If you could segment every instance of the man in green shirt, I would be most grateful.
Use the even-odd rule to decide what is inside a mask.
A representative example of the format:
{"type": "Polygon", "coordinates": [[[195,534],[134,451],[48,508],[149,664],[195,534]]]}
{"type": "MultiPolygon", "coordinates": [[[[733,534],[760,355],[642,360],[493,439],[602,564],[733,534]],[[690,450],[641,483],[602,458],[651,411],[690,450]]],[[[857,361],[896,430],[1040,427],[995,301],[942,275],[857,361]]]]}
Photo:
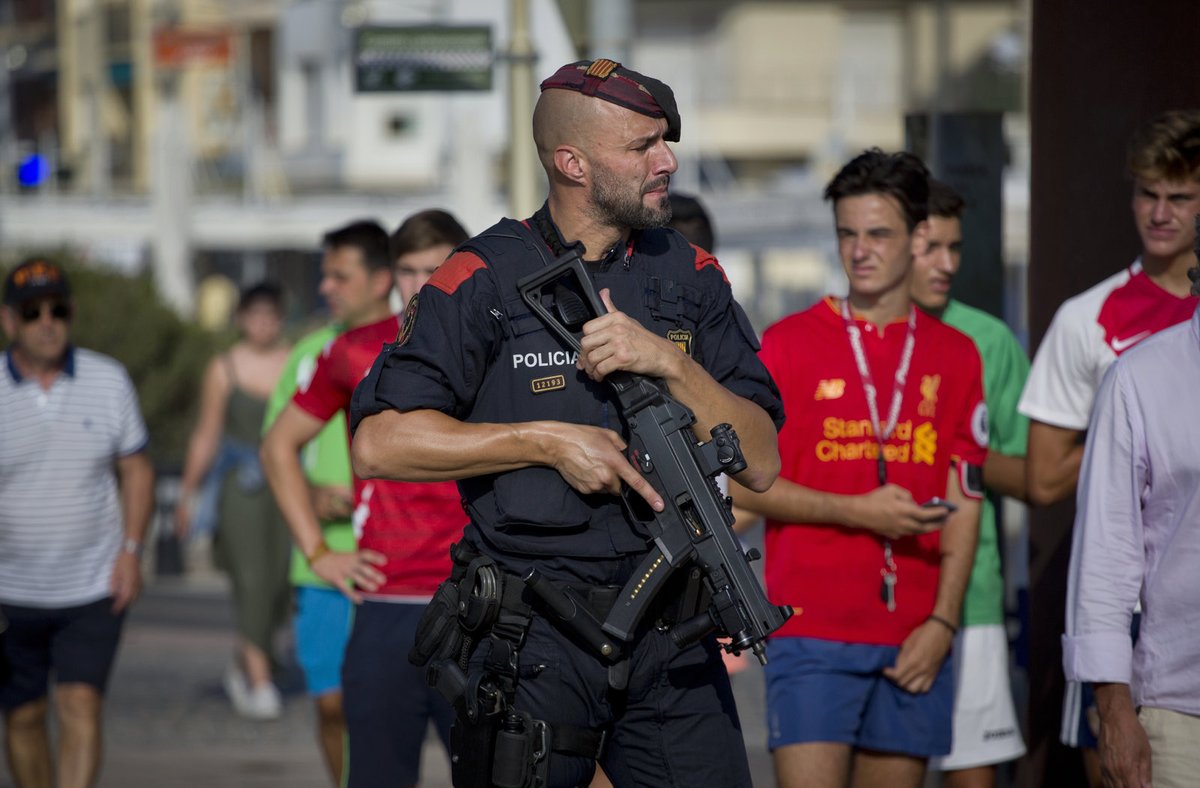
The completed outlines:
{"type": "MultiPolygon", "coordinates": [[[[298,390],[308,385],[322,350],[342,331],[373,321],[391,286],[387,263],[390,259],[387,232],[375,222],[362,221],[332,231],[325,236],[320,291],[328,306],[333,322],[297,341],[269,401],[263,427],[264,435],[298,390]],[[382,274],[374,277],[364,261],[371,254],[385,261],[382,274]]],[[[352,602],[341,592],[316,576],[299,548],[293,548],[290,579],[296,590],[294,628],[297,658],[304,673],[308,691],[315,701],[319,744],[335,785],[341,784],[345,727],[342,704],[341,675],[343,657],[350,630],[352,602]]],[[[353,554],[357,545],[351,522],[353,494],[345,418],[340,412],[302,450],[300,459],[325,542],[332,551],[353,554]]]]}
{"type": "Polygon", "coordinates": [[[962,626],[954,644],[955,680],[953,747],[949,755],[931,759],[929,768],[944,772],[944,785],[953,788],[989,788],[995,784],[997,764],[1018,758],[1025,750],[1015,714],[1009,682],[1008,645],[1003,622],[1004,587],[998,542],[997,501],[1002,494],[1024,500],[1027,421],[1016,409],[1029,369],[1029,360],[1009,328],[998,318],[949,298],[952,281],[960,265],[962,241],[961,218],[964,205],[962,198],[944,183],[930,181],[929,234],[927,249],[914,257],[910,296],[922,309],[970,337],[975,343],[983,363],[984,386],[989,416],[989,455],[984,467],[984,483],[988,494],[981,509],[979,538],[973,567],[964,601],[962,626]]]}

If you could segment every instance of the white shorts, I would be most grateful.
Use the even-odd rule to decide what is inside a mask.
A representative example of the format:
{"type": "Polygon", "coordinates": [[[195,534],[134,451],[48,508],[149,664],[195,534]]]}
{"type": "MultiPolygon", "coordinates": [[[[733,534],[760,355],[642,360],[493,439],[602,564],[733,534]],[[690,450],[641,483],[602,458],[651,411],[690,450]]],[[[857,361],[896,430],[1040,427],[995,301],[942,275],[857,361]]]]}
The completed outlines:
{"type": "Polygon", "coordinates": [[[948,771],[1002,763],[1018,758],[1026,751],[1017,720],[1010,686],[1007,637],[1003,625],[966,626],[955,637],[953,655],[955,675],[955,700],[953,716],[953,740],[950,754],[929,759],[929,769],[937,771],[948,771]]]}

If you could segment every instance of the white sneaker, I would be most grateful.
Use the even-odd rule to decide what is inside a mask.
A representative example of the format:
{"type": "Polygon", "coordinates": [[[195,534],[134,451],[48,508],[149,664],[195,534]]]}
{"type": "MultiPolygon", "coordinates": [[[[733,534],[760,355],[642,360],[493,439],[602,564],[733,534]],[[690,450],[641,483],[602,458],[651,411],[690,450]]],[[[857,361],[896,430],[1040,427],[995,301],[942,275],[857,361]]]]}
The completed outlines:
{"type": "Polygon", "coordinates": [[[280,718],[282,714],[282,699],[279,691],[274,684],[269,682],[250,688],[245,709],[240,712],[244,717],[260,720],[272,720],[280,718]]]}
{"type": "Polygon", "coordinates": [[[253,687],[249,686],[243,673],[234,663],[227,668],[224,678],[224,687],[235,712],[240,716],[256,720],[277,720],[282,714],[282,697],[273,683],[269,682],[253,687]]]}
{"type": "Polygon", "coordinates": [[[243,673],[234,663],[230,663],[225,672],[223,682],[224,689],[235,711],[239,714],[244,715],[249,702],[250,692],[243,673]]]}

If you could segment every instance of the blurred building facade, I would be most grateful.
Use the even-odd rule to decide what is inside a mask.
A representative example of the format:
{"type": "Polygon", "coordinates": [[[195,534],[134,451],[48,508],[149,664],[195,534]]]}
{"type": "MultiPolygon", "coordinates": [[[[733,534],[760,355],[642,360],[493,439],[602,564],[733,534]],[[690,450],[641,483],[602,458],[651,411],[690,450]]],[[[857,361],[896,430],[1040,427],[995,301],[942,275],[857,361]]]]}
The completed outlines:
{"type": "Polygon", "coordinates": [[[757,325],[803,305],[840,283],[827,208],[819,189],[838,164],[865,147],[901,148],[906,113],[987,110],[1005,113],[1014,188],[1005,222],[1010,264],[1023,261],[1025,0],[267,0],[0,0],[0,42],[4,48],[0,94],[0,252],[66,244],[101,262],[153,268],[165,292],[185,311],[193,308],[196,281],[219,272],[240,283],[268,274],[283,279],[302,300],[313,290],[320,231],[352,218],[372,215],[392,227],[409,211],[436,205],[453,210],[474,230],[484,229],[509,208],[508,58],[513,5],[527,3],[537,80],[571,58],[605,54],[667,81],[675,89],[685,122],[676,187],[700,195],[717,222],[719,253],[757,325]],[[410,25],[481,26],[491,31],[491,89],[455,92],[361,92],[355,84],[356,35],[365,28],[410,25]]]}

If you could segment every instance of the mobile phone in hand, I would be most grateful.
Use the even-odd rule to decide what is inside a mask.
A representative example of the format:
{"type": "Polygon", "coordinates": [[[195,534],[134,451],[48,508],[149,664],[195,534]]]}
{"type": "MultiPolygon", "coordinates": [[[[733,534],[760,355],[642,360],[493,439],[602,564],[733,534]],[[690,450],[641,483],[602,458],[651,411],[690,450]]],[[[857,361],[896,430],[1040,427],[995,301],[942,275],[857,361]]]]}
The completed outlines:
{"type": "Polygon", "coordinates": [[[938,496],[936,496],[921,504],[922,508],[945,507],[951,514],[957,510],[957,505],[949,501],[938,496]]]}

